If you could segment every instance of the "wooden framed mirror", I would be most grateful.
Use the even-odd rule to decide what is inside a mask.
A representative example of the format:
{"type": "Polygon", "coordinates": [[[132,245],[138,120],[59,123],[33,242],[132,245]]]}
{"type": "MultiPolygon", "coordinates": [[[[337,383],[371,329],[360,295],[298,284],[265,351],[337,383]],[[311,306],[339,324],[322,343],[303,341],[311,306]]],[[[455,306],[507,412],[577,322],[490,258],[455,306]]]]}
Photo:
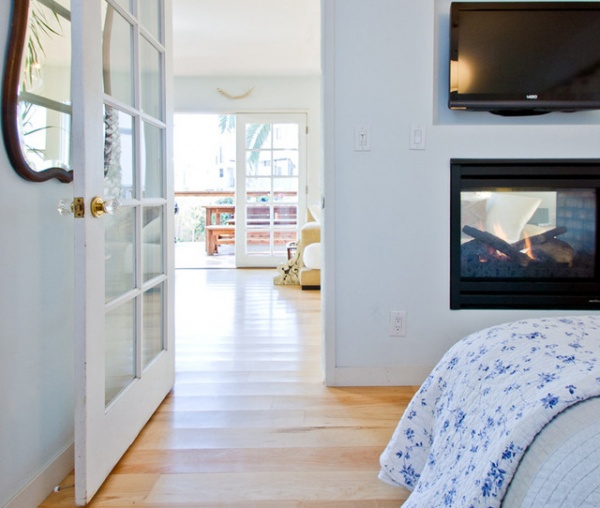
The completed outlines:
{"type": "Polygon", "coordinates": [[[71,61],[70,0],[12,0],[12,18],[5,64],[2,97],[2,124],[4,141],[10,162],[17,173],[27,181],[41,182],[55,178],[64,183],[72,182],[73,172],[70,163],[71,121],[71,61]]]}

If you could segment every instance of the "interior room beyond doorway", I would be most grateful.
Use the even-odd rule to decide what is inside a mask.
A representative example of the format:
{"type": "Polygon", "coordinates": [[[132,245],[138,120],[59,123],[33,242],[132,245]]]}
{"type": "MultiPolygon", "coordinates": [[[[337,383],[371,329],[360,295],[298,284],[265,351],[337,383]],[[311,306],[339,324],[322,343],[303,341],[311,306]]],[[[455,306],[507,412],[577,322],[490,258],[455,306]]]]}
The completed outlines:
{"type": "MultiPolygon", "coordinates": [[[[234,246],[230,245],[223,246],[217,255],[207,256],[205,227],[206,225],[205,206],[219,202],[232,205],[235,191],[235,163],[236,159],[235,128],[231,123],[231,115],[188,113],[177,113],[174,120],[175,196],[176,209],[175,222],[175,268],[235,268],[234,246]]],[[[225,221],[229,218],[224,216],[219,218],[225,221]]]]}

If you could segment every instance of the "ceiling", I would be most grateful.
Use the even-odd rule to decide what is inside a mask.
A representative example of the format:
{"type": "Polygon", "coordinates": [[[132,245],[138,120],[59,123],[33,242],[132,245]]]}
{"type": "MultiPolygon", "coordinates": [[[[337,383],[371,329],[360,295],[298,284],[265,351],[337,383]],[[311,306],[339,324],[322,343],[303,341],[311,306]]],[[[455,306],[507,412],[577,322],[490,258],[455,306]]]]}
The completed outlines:
{"type": "Polygon", "coordinates": [[[317,75],[321,73],[320,56],[321,21],[319,0],[173,0],[173,24],[174,72],[176,76],[296,76],[317,75]]]}

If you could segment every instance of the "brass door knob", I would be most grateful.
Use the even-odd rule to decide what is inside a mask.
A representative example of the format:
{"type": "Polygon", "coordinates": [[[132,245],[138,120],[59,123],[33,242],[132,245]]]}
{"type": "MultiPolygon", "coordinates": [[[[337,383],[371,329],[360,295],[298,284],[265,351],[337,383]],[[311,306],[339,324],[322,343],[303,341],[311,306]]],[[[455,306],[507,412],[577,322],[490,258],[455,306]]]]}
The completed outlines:
{"type": "Polygon", "coordinates": [[[105,207],[105,203],[103,199],[99,197],[94,197],[91,202],[90,208],[91,212],[94,217],[98,218],[102,216],[106,213],[105,207]]]}
{"type": "Polygon", "coordinates": [[[91,202],[90,207],[92,215],[97,218],[101,217],[105,214],[115,214],[117,211],[120,203],[119,203],[118,199],[109,200],[105,200],[99,197],[94,197],[91,202]]]}

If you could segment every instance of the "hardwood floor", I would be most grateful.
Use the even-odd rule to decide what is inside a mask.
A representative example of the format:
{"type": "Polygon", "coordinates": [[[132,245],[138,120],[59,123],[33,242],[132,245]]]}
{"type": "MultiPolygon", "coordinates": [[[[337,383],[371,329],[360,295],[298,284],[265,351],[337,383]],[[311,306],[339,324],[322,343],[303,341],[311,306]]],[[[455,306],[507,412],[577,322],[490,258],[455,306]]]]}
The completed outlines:
{"type": "MultiPolygon", "coordinates": [[[[377,479],[379,457],[416,387],[381,387],[328,388],[322,384],[320,292],[273,285],[273,270],[215,270],[178,270],[176,284],[177,371],[175,387],[89,505],[95,507],[139,507],[350,508],[398,508],[407,497],[407,491],[385,485],[377,479]]],[[[45,508],[74,506],[72,475],[41,506],[45,508]]]]}

